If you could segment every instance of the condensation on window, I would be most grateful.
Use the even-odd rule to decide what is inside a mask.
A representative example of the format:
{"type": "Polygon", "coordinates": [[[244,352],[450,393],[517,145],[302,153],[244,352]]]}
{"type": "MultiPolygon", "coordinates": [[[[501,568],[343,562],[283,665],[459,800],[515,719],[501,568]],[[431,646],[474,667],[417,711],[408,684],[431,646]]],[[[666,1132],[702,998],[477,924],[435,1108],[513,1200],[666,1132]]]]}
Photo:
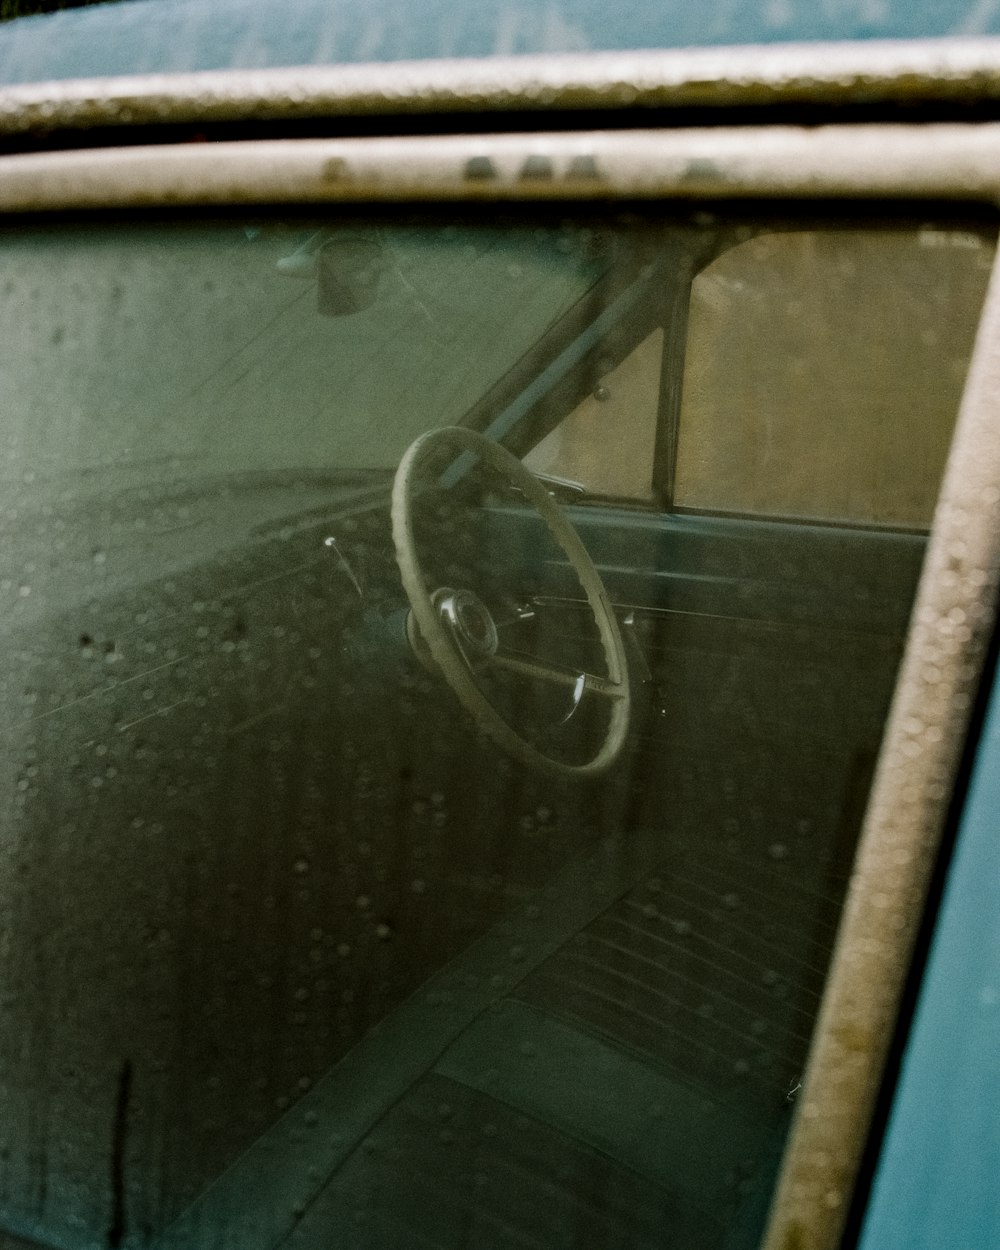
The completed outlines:
{"type": "Polygon", "coordinates": [[[993,241],[983,222],[878,226],[649,214],[450,216],[399,209],[371,221],[337,215],[26,222],[0,230],[0,847],[0,1234],[64,1250],[342,1245],[363,1250],[512,1247],[726,1250],[756,1244],[795,1103],[922,561],[926,514],[961,388],[993,241]],[[586,507],[561,507],[518,460],[583,483],[586,507]],[[851,518],[852,526],[746,522],[746,511],[851,518]],[[707,510],[694,517],[665,507],[679,426],[677,498],[707,510]],[[857,331],[875,305],[884,334],[857,331]]]}

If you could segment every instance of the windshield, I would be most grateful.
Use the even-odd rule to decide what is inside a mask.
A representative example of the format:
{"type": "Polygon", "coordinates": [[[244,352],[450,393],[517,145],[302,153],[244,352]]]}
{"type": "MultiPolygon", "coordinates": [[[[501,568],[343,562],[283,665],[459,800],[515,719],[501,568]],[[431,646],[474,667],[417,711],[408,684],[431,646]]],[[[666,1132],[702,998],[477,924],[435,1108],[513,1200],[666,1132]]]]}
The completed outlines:
{"type": "Polygon", "coordinates": [[[759,1237],[811,1037],[995,247],[993,220],[709,210],[685,212],[382,213],[23,221],[0,230],[0,527],[0,1231],[68,1250],[339,1245],[375,1250],[541,1247],[741,1250],[759,1237]]]}
{"type": "Polygon", "coordinates": [[[114,469],[121,484],[166,473],[203,474],[252,470],[394,468],[409,443],[426,428],[458,422],[478,397],[594,285],[605,267],[589,230],[558,227],[516,230],[339,225],[291,224],[131,226],[125,231],[85,225],[33,230],[5,238],[0,327],[19,364],[3,378],[3,406],[20,417],[6,433],[3,480],[13,488],[29,474],[32,499],[52,481],[65,488],[68,474],[114,469]]]}

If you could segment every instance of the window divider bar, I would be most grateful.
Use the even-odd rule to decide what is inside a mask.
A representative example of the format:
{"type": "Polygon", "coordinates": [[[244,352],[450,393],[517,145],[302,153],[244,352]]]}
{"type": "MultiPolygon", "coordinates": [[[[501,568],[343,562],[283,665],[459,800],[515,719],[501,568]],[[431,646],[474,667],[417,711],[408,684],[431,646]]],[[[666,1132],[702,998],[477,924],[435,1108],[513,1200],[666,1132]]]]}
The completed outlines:
{"type": "Polygon", "coordinates": [[[849,890],[762,1250],[834,1250],[840,1243],[946,821],[993,628],[1000,566],[1000,423],[995,404],[1000,391],[1000,259],[991,276],[911,620],[911,624],[863,826],[849,890]]]}

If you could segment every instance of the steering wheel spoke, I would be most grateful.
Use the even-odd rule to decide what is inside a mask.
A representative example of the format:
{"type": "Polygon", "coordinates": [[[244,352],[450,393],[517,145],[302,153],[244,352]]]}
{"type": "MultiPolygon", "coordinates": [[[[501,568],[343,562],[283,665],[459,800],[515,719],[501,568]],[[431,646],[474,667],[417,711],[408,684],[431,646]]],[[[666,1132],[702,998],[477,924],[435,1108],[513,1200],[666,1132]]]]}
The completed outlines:
{"type": "Polygon", "coordinates": [[[574,688],[580,686],[580,694],[591,693],[610,699],[626,699],[628,691],[624,682],[619,682],[576,668],[553,661],[523,654],[503,647],[489,657],[487,662],[490,667],[547,683],[574,688]]]}

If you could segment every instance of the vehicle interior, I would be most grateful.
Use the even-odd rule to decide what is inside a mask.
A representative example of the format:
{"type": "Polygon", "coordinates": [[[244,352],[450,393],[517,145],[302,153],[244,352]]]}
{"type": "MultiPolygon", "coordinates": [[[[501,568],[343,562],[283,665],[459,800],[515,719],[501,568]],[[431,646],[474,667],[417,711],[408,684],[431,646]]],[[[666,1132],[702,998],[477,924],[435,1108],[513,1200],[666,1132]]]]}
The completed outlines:
{"type": "Polygon", "coordinates": [[[2,324],[12,362],[0,381],[6,411],[0,629],[5,649],[0,862],[0,1229],[51,1247],[562,1247],[748,1250],[758,1244],[812,1033],[995,247],[994,222],[971,214],[739,206],[677,209],[390,210],[57,217],[4,226],[2,324]]]}

